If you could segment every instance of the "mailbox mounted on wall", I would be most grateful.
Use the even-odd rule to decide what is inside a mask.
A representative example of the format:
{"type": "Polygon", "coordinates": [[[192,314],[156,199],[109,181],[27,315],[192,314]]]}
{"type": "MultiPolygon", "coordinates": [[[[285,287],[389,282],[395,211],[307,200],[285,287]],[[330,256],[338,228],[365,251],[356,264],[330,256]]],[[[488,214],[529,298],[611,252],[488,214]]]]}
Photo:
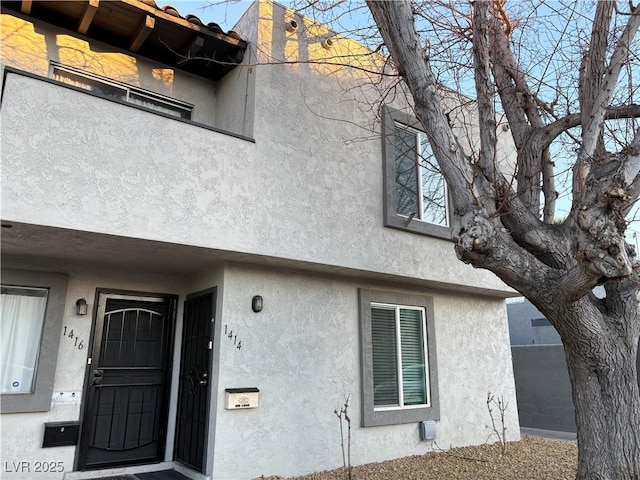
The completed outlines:
{"type": "Polygon", "coordinates": [[[66,422],[49,422],[45,423],[44,431],[43,448],[62,446],[72,446],[77,444],[79,431],[79,421],[70,421],[66,422]]]}
{"type": "Polygon", "coordinates": [[[226,409],[241,409],[254,408],[258,407],[259,389],[255,387],[248,387],[244,388],[229,388],[225,389],[226,399],[226,409]]]}

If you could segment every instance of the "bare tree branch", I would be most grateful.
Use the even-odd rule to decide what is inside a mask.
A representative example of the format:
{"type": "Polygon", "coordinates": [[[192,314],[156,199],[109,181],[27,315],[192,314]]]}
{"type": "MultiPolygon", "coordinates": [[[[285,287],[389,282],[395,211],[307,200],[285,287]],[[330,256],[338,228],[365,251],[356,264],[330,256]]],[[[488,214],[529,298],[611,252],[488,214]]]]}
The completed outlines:
{"type": "Polygon", "coordinates": [[[477,102],[479,115],[480,147],[478,164],[490,181],[495,182],[496,158],[496,119],[493,96],[494,86],[490,76],[489,47],[489,38],[487,21],[488,9],[488,1],[480,0],[473,5],[473,53],[477,102]]]}
{"type": "MultiPolygon", "coordinates": [[[[593,100],[591,111],[582,112],[583,119],[588,119],[587,123],[583,125],[582,144],[574,170],[573,188],[574,200],[574,209],[578,207],[580,195],[584,192],[585,184],[602,130],[602,126],[609,103],[621,70],[628,57],[629,46],[640,25],[640,4],[633,8],[627,24],[619,38],[618,42],[603,76],[599,89],[593,100]]],[[[594,22],[592,30],[603,29],[608,30],[608,25],[604,25],[594,22]]],[[[605,8],[600,6],[611,2],[599,2],[598,8],[605,8]]]]}
{"type": "Polygon", "coordinates": [[[549,224],[553,219],[557,195],[555,189],[553,167],[546,149],[523,148],[525,140],[528,136],[531,128],[543,128],[544,124],[539,111],[539,103],[527,83],[526,76],[509,47],[509,35],[511,28],[507,15],[502,7],[501,0],[493,0],[494,7],[498,12],[491,24],[491,60],[498,90],[513,136],[519,156],[517,177],[518,185],[518,193],[523,203],[535,216],[539,214],[540,194],[544,189],[545,199],[544,218],[549,224]],[[543,182],[539,181],[543,174],[543,182]]]}
{"type": "Polygon", "coordinates": [[[475,204],[485,195],[482,191],[467,188],[476,184],[475,173],[469,163],[450,126],[440,100],[437,83],[429,67],[429,59],[421,45],[414,24],[412,7],[408,0],[402,0],[391,2],[384,2],[368,0],[367,4],[370,10],[396,66],[412,92],[415,102],[415,114],[421,122],[442,172],[448,182],[455,206],[475,204]]]}
{"type": "MultiPolygon", "coordinates": [[[[549,124],[541,128],[529,131],[525,144],[540,142],[539,148],[548,148],[557,137],[568,130],[576,127],[582,124],[582,115],[579,113],[568,115],[549,124]]],[[[604,120],[610,120],[630,118],[640,118],[640,105],[633,105],[607,107],[604,120]]]]}

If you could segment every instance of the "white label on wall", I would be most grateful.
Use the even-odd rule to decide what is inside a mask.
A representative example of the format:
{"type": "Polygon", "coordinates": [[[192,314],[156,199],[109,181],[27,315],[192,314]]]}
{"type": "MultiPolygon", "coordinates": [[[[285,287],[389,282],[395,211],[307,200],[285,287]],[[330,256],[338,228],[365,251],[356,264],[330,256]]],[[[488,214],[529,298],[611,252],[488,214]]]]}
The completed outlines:
{"type": "Polygon", "coordinates": [[[52,400],[54,404],[80,404],[81,398],[81,392],[77,391],[69,391],[63,392],[59,391],[55,391],[53,395],[53,399],[52,400]]]}

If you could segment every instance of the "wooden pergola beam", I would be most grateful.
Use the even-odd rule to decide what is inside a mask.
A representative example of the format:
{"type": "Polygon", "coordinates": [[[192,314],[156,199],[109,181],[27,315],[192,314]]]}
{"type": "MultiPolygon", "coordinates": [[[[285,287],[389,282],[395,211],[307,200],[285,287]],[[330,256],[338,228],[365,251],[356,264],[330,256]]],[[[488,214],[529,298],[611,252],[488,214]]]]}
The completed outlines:
{"type": "Polygon", "coordinates": [[[99,0],[89,0],[84,12],[80,20],[78,28],[78,33],[83,35],[87,33],[89,27],[99,6],[99,0]]]}
{"type": "Polygon", "coordinates": [[[31,10],[32,6],[32,0],[23,0],[21,3],[21,13],[25,15],[30,15],[31,10]]]}
{"type": "Polygon", "coordinates": [[[136,33],[133,38],[132,42],[129,48],[130,52],[136,52],[140,48],[147,38],[153,29],[155,25],[155,20],[153,16],[147,15],[144,20],[140,25],[136,33]]]}
{"type": "Polygon", "coordinates": [[[197,56],[201,49],[204,47],[205,39],[202,35],[198,35],[193,38],[193,40],[186,45],[183,50],[182,53],[183,58],[177,63],[182,64],[197,56]]]}

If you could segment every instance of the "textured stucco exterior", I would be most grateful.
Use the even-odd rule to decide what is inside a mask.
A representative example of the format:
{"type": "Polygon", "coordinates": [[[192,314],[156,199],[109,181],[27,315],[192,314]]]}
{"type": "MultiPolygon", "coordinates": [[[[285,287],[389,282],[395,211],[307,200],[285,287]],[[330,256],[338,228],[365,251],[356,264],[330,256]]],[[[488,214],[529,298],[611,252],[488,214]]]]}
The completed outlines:
{"type": "MultiPolygon", "coordinates": [[[[65,474],[74,470],[75,446],[42,448],[44,422],[72,421],[80,418],[85,375],[92,327],[91,316],[77,316],[74,307],[77,298],[86,298],[89,303],[89,311],[93,311],[96,288],[111,288],[134,291],[184,293],[188,283],[185,278],[169,275],[155,274],[119,268],[115,269],[97,265],[75,265],[63,262],[3,257],[3,268],[16,267],[61,272],[68,275],[67,301],[62,323],[67,332],[73,330],[76,337],[84,341],[86,347],[80,350],[60,330],[60,341],[51,406],[49,412],[33,413],[19,413],[3,415],[1,420],[2,436],[2,478],[15,479],[31,479],[37,477],[43,479],[61,479],[61,472],[34,472],[37,462],[62,462],[65,474]],[[17,471],[11,462],[28,462],[29,471],[17,471]]],[[[174,424],[170,420],[168,429],[169,435],[166,452],[167,460],[171,460],[174,424]]],[[[180,347],[180,333],[175,338],[174,360],[178,362],[180,347]]],[[[178,392],[173,392],[172,411],[169,417],[175,419],[175,396],[178,392]]],[[[177,332],[181,332],[181,307],[177,316],[177,332]]],[[[177,369],[174,373],[174,383],[177,375],[177,369]]]]}
{"type": "MultiPolygon", "coordinates": [[[[34,79],[9,73],[5,81],[2,110],[3,180],[3,216],[6,220],[191,245],[337,266],[484,289],[507,290],[495,276],[457,261],[451,242],[381,228],[382,210],[381,146],[379,140],[350,145],[346,156],[345,146],[360,133],[355,126],[322,133],[317,117],[309,112],[309,119],[282,111],[282,122],[276,125],[256,110],[256,143],[186,124],[34,79]],[[22,136],[24,131],[33,132],[26,143],[22,136]],[[289,138],[306,138],[306,142],[291,142],[289,138]]],[[[272,111],[283,101],[281,89],[270,105],[260,107],[272,111]]],[[[279,86],[287,77],[283,71],[281,78],[263,79],[279,86]]],[[[269,101],[269,91],[259,93],[260,103],[269,101]]],[[[322,104],[321,97],[309,96],[306,101],[322,104]]]]}
{"type": "Polygon", "coordinates": [[[227,126],[222,119],[218,125],[216,117],[216,100],[215,83],[180,70],[174,69],[148,59],[84,38],[79,38],[71,32],[58,29],[46,23],[33,21],[12,12],[11,14],[3,12],[1,16],[1,34],[0,65],[12,67],[45,77],[50,77],[51,62],[61,65],[67,66],[183,101],[194,106],[192,120],[207,125],[223,128],[227,126]]]}
{"type": "MultiPolygon", "coordinates": [[[[214,393],[210,414],[211,478],[229,480],[253,478],[262,474],[294,475],[340,466],[339,427],[333,412],[349,394],[351,398],[353,464],[357,464],[428,452],[433,446],[419,439],[417,423],[367,428],[360,426],[360,367],[358,333],[358,289],[372,286],[337,277],[235,265],[214,267],[192,275],[146,273],[141,271],[45,260],[6,257],[4,265],[63,271],[69,275],[67,306],[62,324],[86,341],[90,338],[91,319],[77,316],[73,307],[77,298],[87,297],[91,311],[96,288],[179,294],[181,302],[187,294],[217,285],[218,291],[212,387],[214,393]],[[224,388],[255,386],[260,389],[260,407],[251,410],[231,411],[224,409],[224,388]],[[264,310],[257,314],[250,310],[251,297],[257,293],[264,297],[264,310]],[[241,339],[243,347],[240,351],[223,334],[225,326],[241,339]]],[[[462,297],[435,291],[400,291],[392,285],[376,284],[375,288],[433,297],[437,348],[441,418],[437,427],[437,444],[454,446],[483,443],[490,433],[487,428],[486,392],[502,395],[513,405],[515,401],[503,301],[475,296],[462,297]]],[[[80,351],[62,336],[50,412],[3,415],[3,432],[21,431],[19,436],[3,435],[2,455],[4,461],[63,461],[66,473],[74,468],[75,447],[41,448],[44,422],[77,420],[80,416],[88,348],[80,351]]],[[[165,464],[171,467],[176,392],[173,387],[165,464]]],[[[178,310],[173,360],[179,364],[181,339],[181,309],[178,310]]],[[[508,412],[507,425],[511,440],[518,437],[517,415],[515,409],[508,412]]],[[[30,479],[33,473],[5,472],[6,478],[30,479]]],[[[60,474],[50,473],[37,478],[62,478],[60,474]]],[[[178,367],[174,369],[173,382],[177,382],[178,367]]],[[[64,478],[77,478],[72,472],[64,478]]]]}
{"type": "MultiPolygon", "coordinates": [[[[225,325],[242,339],[242,349],[238,351],[224,335],[217,335],[220,355],[213,477],[232,480],[277,474],[289,476],[341,466],[339,423],[332,411],[340,407],[347,395],[351,397],[352,439],[352,462],[356,464],[386,460],[401,455],[423,454],[433,448],[429,443],[420,441],[417,423],[377,427],[361,427],[359,406],[361,402],[358,330],[358,288],[370,287],[342,279],[236,266],[225,268],[222,315],[217,328],[223,334],[225,325]],[[234,411],[224,410],[224,388],[256,386],[260,389],[260,405],[257,409],[234,411]],[[256,314],[250,310],[251,297],[257,293],[264,297],[263,312],[256,314]]],[[[511,366],[506,328],[506,314],[502,300],[470,296],[466,298],[422,290],[420,295],[433,297],[437,350],[441,418],[437,427],[438,445],[455,446],[484,443],[489,435],[486,396],[489,390],[515,406],[511,366]]],[[[517,411],[513,408],[508,411],[507,426],[511,440],[518,438],[517,411]]]]}
{"type": "MultiPolygon", "coordinates": [[[[426,452],[433,446],[419,439],[417,423],[371,427],[360,426],[361,374],[358,290],[363,289],[427,296],[432,302],[436,342],[439,407],[437,445],[454,446],[484,443],[489,435],[486,396],[489,391],[516,406],[504,299],[513,292],[489,272],[472,269],[456,259],[452,242],[383,227],[383,183],[381,127],[376,108],[380,93],[360,70],[314,62],[329,55],[319,42],[331,32],[300,18],[298,33],[285,33],[284,24],[293,13],[267,2],[252,5],[235,29],[251,44],[243,65],[215,84],[178,71],[153,74],[161,66],[126,52],[101,53],[99,46],[40,22],[35,26],[23,15],[3,14],[3,36],[10,26],[15,37],[2,45],[3,76],[2,119],[2,222],[13,228],[3,229],[3,267],[61,273],[69,276],[63,324],[89,341],[95,317],[75,315],[75,300],[84,297],[92,303],[98,288],[177,295],[179,299],[175,330],[170,407],[164,463],[85,473],[75,472],[76,447],[41,448],[44,422],[81,420],[88,349],[80,352],[61,336],[50,412],[2,415],[3,432],[21,431],[20,435],[2,435],[2,461],[62,461],[66,473],[39,474],[40,479],[73,479],[173,467],[197,479],[238,480],[273,474],[289,476],[341,466],[339,424],[333,412],[351,395],[352,458],[354,465],[426,452]],[[172,461],[182,327],[182,305],[188,294],[217,286],[206,474],[201,476],[172,461]],[[100,74],[196,104],[197,123],[173,119],[46,80],[50,61],[63,53],[79,68],[103,68],[100,74]],[[260,407],[235,412],[224,408],[224,388],[259,387],[260,407]],[[269,58],[303,60],[293,65],[252,66],[269,58]],[[223,335],[226,326],[243,342],[240,351],[223,335]],[[264,297],[263,312],[251,312],[251,297],[264,297]],[[59,43],[63,40],[84,54],[75,58],[59,43]]],[[[507,410],[509,439],[519,438],[516,407],[507,410]]],[[[344,38],[333,43],[338,53],[360,48],[344,38]]],[[[33,472],[4,472],[9,479],[32,479],[33,472]]]]}

